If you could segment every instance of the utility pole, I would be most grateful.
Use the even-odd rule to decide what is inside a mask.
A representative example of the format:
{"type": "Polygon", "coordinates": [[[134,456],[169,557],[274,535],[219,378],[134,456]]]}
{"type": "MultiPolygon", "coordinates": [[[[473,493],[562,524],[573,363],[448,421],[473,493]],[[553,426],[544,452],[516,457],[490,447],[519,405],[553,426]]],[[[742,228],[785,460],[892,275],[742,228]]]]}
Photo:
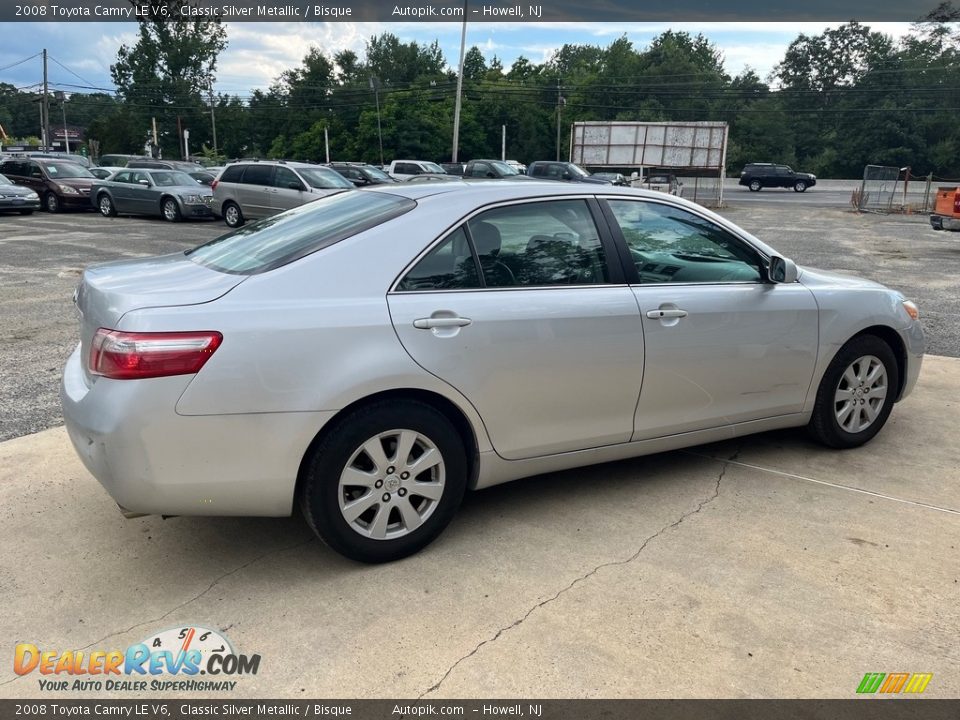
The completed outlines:
{"type": "Polygon", "coordinates": [[[560,162],[561,156],[560,150],[561,134],[561,120],[562,108],[566,101],[561,94],[561,84],[560,79],[558,76],[557,85],[557,114],[556,137],[556,160],[560,162]]]}
{"type": "Polygon", "coordinates": [[[369,84],[375,93],[375,97],[377,116],[378,136],[379,144],[380,162],[381,168],[384,164],[381,119],[378,93],[379,87],[379,79],[372,76],[369,79],[369,84]]]}
{"type": "Polygon", "coordinates": [[[452,152],[451,162],[455,163],[458,162],[458,150],[460,118],[462,102],[462,91],[465,51],[465,42],[467,26],[467,0],[464,0],[464,17],[462,26],[459,65],[457,80],[453,133],[452,152]]]}
{"type": "Polygon", "coordinates": [[[46,149],[50,149],[51,145],[50,124],[49,116],[48,61],[47,50],[44,48],[42,52],[43,66],[43,88],[42,111],[42,124],[43,144],[46,149]]]}
{"type": "Polygon", "coordinates": [[[212,126],[212,137],[214,155],[219,165],[216,124],[215,117],[215,97],[211,85],[210,96],[211,108],[210,110],[212,126]]]}

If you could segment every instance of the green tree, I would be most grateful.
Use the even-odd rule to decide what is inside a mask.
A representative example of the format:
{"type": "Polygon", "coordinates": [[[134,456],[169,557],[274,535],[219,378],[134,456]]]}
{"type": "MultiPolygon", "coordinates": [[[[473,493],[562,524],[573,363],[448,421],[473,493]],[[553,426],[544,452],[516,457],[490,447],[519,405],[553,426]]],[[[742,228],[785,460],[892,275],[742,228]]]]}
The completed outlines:
{"type": "Polygon", "coordinates": [[[166,153],[178,154],[177,126],[191,128],[191,141],[197,147],[211,140],[209,122],[204,116],[204,96],[211,92],[219,53],[227,46],[226,33],[218,19],[196,18],[167,21],[168,17],[180,17],[181,8],[192,6],[190,0],[155,0],[150,6],[150,14],[138,21],[137,41],[131,46],[124,45],[119,49],[116,62],[111,67],[111,74],[119,96],[142,124],[142,133],[145,138],[153,116],[168,133],[164,149],[166,153]]]}

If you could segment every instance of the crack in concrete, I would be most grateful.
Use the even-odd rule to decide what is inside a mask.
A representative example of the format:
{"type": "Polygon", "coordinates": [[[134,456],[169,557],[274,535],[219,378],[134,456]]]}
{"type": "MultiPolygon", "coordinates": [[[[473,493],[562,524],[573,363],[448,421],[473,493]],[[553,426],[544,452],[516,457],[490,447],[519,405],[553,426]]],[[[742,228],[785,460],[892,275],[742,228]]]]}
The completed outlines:
{"type": "Polygon", "coordinates": [[[494,643],[505,633],[523,624],[534,612],[552,603],[602,570],[608,568],[627,565],[637,559],[650,543],[668,531],[677,527],[688,518],[699,513],[707,505],[713,502],[719,496],[721,483],[727,471],[730,462],[734,461],[740,456],[742,445],[726,460],[719,460],[723,465],[717,477],[715,487],[711,495],[699,502],[694,510],[684,513],[675,521],[665,526],[645,539],[640,546],[632,555],[625,559],[607,562],[598,565],[583,575],[579,576],[552,596],[535,604],[521,617],[510,624],[498,629],[494,635],[478,643],[471,651],[454,662],[437,682],[418,696],[417,701],[439,689],[457,667],[478,653],[484,646],[494,643]]]}
{"type": "MultiPolygon", "coordinates": [[[[265,552],[238,566],[218,576],[202,591],[185,601],[177,605],[160,616],[137,623],[127,628],[111,632],[99,639],[90,643],[78,650],[85,650],[99,645],[106,640],[112,637],[128,633],[137,628],[163,620],[182,608],[198,600],[208,593],[222,581],[269,556],[276,555],[305,546],[315,541],[317,537],[311,537],[304,541],[265,552]]],[[[0,687],[11,683],[25,676],[16,676],[0,683],[0,687]]]]}

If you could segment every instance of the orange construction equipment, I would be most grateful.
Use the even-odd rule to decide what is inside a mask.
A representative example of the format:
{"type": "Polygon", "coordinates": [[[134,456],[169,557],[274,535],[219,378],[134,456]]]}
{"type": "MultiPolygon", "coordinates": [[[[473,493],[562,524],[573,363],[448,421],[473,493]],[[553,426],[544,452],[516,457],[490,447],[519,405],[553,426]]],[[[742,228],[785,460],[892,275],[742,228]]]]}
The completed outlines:
{"type": "Polygon", "coordinates": [[[934,210],[930,217],[931,226],[936,230],[960,230],[960,188],[954,187],[938,187],[936,195],[934,210]]]}

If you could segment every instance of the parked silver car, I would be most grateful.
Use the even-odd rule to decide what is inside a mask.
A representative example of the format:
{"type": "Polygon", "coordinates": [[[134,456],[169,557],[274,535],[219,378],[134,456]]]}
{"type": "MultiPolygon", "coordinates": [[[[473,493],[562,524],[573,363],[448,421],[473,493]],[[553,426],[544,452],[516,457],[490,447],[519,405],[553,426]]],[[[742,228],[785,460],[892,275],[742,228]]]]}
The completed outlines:
{"type": "Polygon", "coordinates": [[[93,204],[103,216],[110,217],[120,214],[158,215],[171,222],[177,222],[185,218],[209,218],[214,216],[211,209],[212,195],[210,188],[202,185],[182,171],[159,169],[133,169],[128,167],[117,171],[106,179],[97,180],[91,188],[90,197],[93,204]]]}
{"type": "Polygon", "coordinates": [[[214,194],[213,209],[232,228],[240,227],[248,220],[265,218],[285,210],[294,208],[331,194],[354,188],[353,184],[331,168],[312,164],[282,161],[241,161],[226,166],[211,186],[214,194]]]}
{"type": "Polygon", "coordinates": [[[608,186],[502,181],[401,184],[341,193],[248,226],[183,253],[88,267],[75,294],[81,319],[80,344],[66,363],[61,392],[67,430],[82,461],[128,514],[289,516],[297,502],[319,536],[342,554],[364,561],[385,561],[409,555],[433,540],[450,521],[465,492],[530,475],[647,454],[778,428],[808,426],[815,437],[832,448],[861,445],[881,430],[894,404],[914,389],[925,342],[916,307],[898,292],[866,280],[801,268],[737,226],[701,207],[666,194],[608,186]]]}

